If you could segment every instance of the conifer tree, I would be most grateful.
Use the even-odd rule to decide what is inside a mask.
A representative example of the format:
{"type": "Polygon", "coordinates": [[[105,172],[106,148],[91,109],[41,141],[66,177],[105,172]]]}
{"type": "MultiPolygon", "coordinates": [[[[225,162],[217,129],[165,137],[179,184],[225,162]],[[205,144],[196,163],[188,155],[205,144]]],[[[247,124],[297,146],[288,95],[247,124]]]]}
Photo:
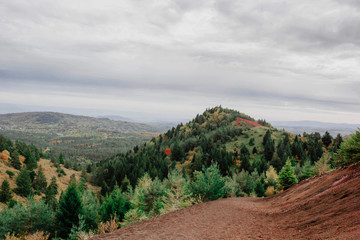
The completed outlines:
{"type": "Polygon", "coordinates": [[[12,195],[10,185],[8,181],[8,180],[5,179],[2,183],[0,191],[0,202],[6,203],[10,201],[12,199],[12,195]]]}
{"type": "Polygon", "coordinates": [[[64,158],[63,153],[60,153],[59,156],[58,160],[60,164],[64,164],[64,158]]]}
{"type": "Polygon", "coordinates": [[[27,169],[23,168],[19,173],[16,179],[17,188],[14,189],[15,193],[21,196],[26,197],[32,194],[33,192],[31,186],[31,180],[29,171],[27,169]]]}
{"type": "Polygon", "coordinates": [[[45,176],[43,172],[43,167],[42,169],[41,164],[38,169],[38,172],[34,179],[32,184],[34,189],[35,190],[39,192],[45,192],[47,185],[47,181],[45,176]]]}
{"type": "Polygon", "coordinates": [[[56,195],[58,192],[58,186],[56,182],[56,177],[54,176],[51,180],[51,181],[48,187],[46,188],[45,193],[44,201],[51,209],[56,210],[57,208],[57,202],[56,195]]]}
{"type": "Polygon", "coordinates": [[[282,169],[279,174],[279,183],[285,188],[283,189],[287,189],[295,183],[297,182],[297,179],[291,164],[290,160],[288,159],[286,163],[282,169]]]}
{"type": "Polygon", "coordinates": [[[172,149],[171,150],[171,156],[173,161],[178,161],[183,162],[184,160],[185,155],[184,150],[180,147],[178,142],[175,142],[175,143],[172,149]]]}
{"type": "Polygon", "coordinates": [[[332,143],[333,138],[328,131],[326,131],[321,140],[322,140],[322,141],[326,148],[332,143]]]}
{"type": "Polygon", "coordinates": [[[58,228],[57,232],[59,237],[63,238],[67,238],[69,235],[73,226],[79,226],[79,215],[83,215],[82,201],[79,192],[77,188],[76,182],[72,182],[68,187],[65,192],[60,198],[59,203],[58,210],[56,214],[56,220],[58,228]]]}

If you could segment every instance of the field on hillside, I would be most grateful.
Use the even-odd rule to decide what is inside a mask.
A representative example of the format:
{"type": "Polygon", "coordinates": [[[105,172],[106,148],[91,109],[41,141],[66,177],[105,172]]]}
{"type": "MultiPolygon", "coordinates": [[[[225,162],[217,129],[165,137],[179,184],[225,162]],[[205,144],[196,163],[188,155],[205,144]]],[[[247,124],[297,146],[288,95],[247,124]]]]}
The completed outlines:
{"type": "Polygon", "coordinates": [[[57,156],[62,152],[65,156],[73,161],[87,163],[91,161],[98,161],[119,153],[127,151],[135,146],[143,143],[160,134],[164,129],[143,124],[120,121],[115,121],[104,118],[96,118],[55,113],[20,113],[16,114],[6,114],[0,115],[0,134],[5,136],[13,140],[18,140],[33,144],[44,149],[48,149],[52,156],[57,156]]]}

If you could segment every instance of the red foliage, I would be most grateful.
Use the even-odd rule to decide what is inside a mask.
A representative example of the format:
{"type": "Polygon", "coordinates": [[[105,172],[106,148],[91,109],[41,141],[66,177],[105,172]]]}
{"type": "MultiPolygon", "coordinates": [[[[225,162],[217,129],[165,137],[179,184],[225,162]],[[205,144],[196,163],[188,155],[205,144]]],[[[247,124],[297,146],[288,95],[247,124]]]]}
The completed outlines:
{"type": "Polygon", "coordinates": [[[171,154],[171,149],[167,148],[165,150],[165,155],[166,153],[169,157],[171,154]]]}
{"type": "Polygon", "coordinates": [[[163,139],[167,139],[169,137],[165,135],[163,138],[163,139]]]}
{"type": "Polygon", "coordinates": [[[252,127],[264,127],[264,126],[256,122],[245,119],[243,119],[239,117],[238,118],[235,122],[236,125],[239,126],[240,126],[240,122],[249,123],[250,123],[252,127]]]}

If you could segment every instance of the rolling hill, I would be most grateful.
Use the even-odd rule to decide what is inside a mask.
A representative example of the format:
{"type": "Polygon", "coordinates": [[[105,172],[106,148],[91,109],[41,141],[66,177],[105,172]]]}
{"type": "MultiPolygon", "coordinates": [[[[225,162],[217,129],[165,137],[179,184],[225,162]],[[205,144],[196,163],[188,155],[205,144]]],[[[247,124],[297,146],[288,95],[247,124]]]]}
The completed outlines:
{"type": "Polygon", "coordinates": [[[126,151],[137,145],[149,140],[165,130],[163,128],[137,123],[122,121],[116,121],[105,118],[97,118],[58,113],[50,112],[31,112],[28,113],[0,114],[0,134],[15,140],[23,141],[34,144],[44,149],[47,148],[53,156],[58,156],[62,151],[68,159],[78,162],[84,162],[97,161],[113,155],[117,153],[126,151]]]}

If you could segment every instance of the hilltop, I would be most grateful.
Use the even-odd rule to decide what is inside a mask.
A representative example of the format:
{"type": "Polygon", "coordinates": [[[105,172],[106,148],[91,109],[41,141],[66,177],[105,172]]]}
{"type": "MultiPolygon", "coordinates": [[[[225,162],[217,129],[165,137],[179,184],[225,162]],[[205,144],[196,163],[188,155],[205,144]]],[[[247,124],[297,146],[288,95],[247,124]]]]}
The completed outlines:
{"type": "Polygon", "coordinates": [[[360,165],[355,165],[347,169],[335,170],[330,173],[307,180],[295,185],[285,192],[269,198],[237,198],[221,199],[216,201],[199,204],[154,218],[144,222],[140,222],[111,233],[97,236],[91,239],[205,239],[360,239],[360,221],[359,217],[360,211],[360,165]]]}
{"type": "Polygon", "coordinates": [[[125,151],[130,149],[136,145],[144,142],[164,131],[161,127],[152,126],[144,124],[124,121],[116,121],[105,118],[97,118],[50,112],[31,112],[27,113],[0,114],[0,134],[15,140],[23,141],[34,144],[44,149],[48,148],[52,156],[57,156],[62,152],[68,158],[74,161],[79,162],[99,161],[117,153],[125,151]]]}

